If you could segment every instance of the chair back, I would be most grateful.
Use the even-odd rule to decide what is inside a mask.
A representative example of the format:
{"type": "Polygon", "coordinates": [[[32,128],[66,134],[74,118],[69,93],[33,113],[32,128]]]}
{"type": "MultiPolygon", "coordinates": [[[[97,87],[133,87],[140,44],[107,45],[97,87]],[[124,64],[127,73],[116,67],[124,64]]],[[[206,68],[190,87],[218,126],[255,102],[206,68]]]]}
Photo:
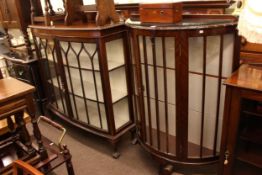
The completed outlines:
{"type": "Polygon", "coordinates": [[[45,175],[27,163],[22,161],[23,160],[17,160],[13,162],[13,175],[45,175]]]}

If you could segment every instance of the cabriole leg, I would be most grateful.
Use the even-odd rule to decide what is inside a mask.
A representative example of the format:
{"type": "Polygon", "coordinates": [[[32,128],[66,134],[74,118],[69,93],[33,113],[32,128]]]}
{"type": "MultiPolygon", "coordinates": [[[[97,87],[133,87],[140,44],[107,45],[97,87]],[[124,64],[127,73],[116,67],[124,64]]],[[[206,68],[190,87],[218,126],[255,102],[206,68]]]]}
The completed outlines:
{"type": "Polygon", "coordinates": [[[160,166],[159,175],[171,175],[173,171],[174,167],[173,165],[168,164],[164,166],[160,166]]]}
{"type": "Polygon", "coordinates": [[[112,156],[114,159],[118,159],[120,156],[120,154],[118,150],[118,144],[119,140],[115,141],[111,141],[111,146],[112,144],[113,150],[112,156]]]}

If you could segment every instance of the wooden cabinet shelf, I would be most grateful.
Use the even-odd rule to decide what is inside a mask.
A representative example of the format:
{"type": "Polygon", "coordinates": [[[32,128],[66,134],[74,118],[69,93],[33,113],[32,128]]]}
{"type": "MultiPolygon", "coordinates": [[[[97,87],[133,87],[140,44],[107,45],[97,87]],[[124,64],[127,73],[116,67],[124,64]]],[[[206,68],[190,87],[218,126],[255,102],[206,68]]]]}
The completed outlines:
{"type": "Polygon", "coordinates": [[[240,139],[243,139],[241,140],[249,142],[259,144],[262,146],[262,128],[259,128],[249,127],[245,129],[240,135],[240,139]]]}
{"type": "Polygon", "coordinates": [[[237,164],[236,165],[234,169],[234,174],[232,175],[261,175],[261,169],[255,167],[251,165],[249,165],[243,162],[239,161],[235,163],[237,164]]]}
{"type": "Polygon", "coordinates": [[[262,120],[262,112],[257,110],[258,107],[255,105],[251,105],[253,106],[250,105],[246,107],[245,107],[242,112],[245,114],[252,116],[260,117],[262,120]]]}
{"type": "Polygon", "coordinates": [[[239,148],[239,149],[236,156],[237,156],[236,159],[249,164],[256,167],[261,169],[261,173],[262,171],[262,154],[261,145],[249,145],[239,148]]]}

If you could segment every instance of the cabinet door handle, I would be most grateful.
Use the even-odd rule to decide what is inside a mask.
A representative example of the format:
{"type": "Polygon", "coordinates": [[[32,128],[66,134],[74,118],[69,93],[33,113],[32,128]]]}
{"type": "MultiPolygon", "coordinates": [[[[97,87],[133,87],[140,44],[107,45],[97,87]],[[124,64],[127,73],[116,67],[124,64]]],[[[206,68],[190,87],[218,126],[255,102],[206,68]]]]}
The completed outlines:
{"type": "Polygon", "coordinates": [[[228,163],[229,153],[228,149],[225,153],[225,156],[224,165],[227,165],[228,163]]]}

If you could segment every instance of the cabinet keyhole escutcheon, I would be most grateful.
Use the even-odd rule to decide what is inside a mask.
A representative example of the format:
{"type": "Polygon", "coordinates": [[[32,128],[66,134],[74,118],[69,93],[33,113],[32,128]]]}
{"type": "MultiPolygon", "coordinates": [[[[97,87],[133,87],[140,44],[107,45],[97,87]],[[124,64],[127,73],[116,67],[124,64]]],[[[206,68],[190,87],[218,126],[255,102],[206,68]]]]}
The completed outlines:
{"type": "Polygon", "coordinates": [[[227,165],[228,163],[229,153],[228,149],[225,153],[225,156],[224,165],[227,165]]]}

